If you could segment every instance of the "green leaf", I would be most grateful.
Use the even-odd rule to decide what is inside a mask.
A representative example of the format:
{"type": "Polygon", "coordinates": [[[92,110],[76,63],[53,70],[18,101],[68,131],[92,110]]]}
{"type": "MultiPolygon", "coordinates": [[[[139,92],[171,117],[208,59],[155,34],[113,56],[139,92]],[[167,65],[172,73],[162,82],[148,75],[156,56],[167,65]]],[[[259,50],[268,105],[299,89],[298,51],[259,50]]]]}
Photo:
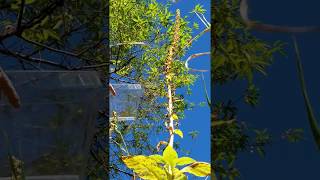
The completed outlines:
{"type": "Polygon", "coordinates": [[[173,174],[174,180],[187,180],[187,177],[183,172],[176,168],[174,168],[173,174]]]}
{"type": "Polygon", "coordinates": [[[186,167],[181,170],[183,172],[187,172],[196,176],[201,177],[210,176],[211,172],[211,167],[209,163],[203,162],[196,162],[186,167]]]}
{"type": "Polygon", "coordinates": [[[63,24],[63,20],[59,20],[54,26],[52,29],[59,29],[63,24]]]}
{"type": "Polygon", "coordinates": [[[172,148],[174,147],[168,146],[167,146],[163,152],[163,157],[166,162],[173,168],[175,167],[175,162],[177,158],[178,160],[178,155],[176,151],[172,148]]]}
{"type": "Polygon", "coordinates": [[[193,139],[194,139],[198,136],[199,132],[197,131],[192,131],[188,133],[191,137],[193,139]]]}
{"type": "Polygon", "coordinates": [[[178,120],[179,119],[177,115],[176,114],[172,114],[173,121],[174,120],[178,120]]]}
{"type": "Polygon", "coordinates": [[[176,164],[177,166],[181,166],[189,164],[196,162],[195,160],[189,157],[182,157],[176,160],[176,164]]]}
{"type": "Polygon", "coordinates": [[[164,160],[163,156],[156,154],[154,155],[150,155],[149,157],[156,161],[156,162],[161,164],[165,164],[165,160],[164,160]]]}
{"type": "Polygon", "coordinates": [[[183,133],[180,129],[176,129],[175,128],[174,133],[178,135],[182,138],[183,138],[183,133]]]}
{"type": "Polygon", "coordinates": [[[28,5],[29,5],[35,2],[35,0],[25,0],[25,4],[28,5]]]}
{"type": "Polygon", "coordinates": [[[48,33],[49,37],[53,38],[54,39],[59,41],[60,40],[60,36],[59,35],[56,31],[52,30],[49,30],[49,29],[45,31],[48,33]]]}
{"type": "Polygon", "coordinates": [[[199,4],[197,4],[193,10],[192,12],[201,13],[199,14],[203,14],[207,11],[203,8],[203,6],[199,4]]]}
{"type": "Polygon", "coordinates": [[[236,120],[229,120],[227,121],[221,120],[217,121],[213,121],[211,125],[214,127],[217,126],[225,125],[226,124],[230,124],[234,122],[236,120]]]}
{"type": "Polygon", "coordinates": [[[199,29],[199,24],[195,22],[194,21],[193,26],[195,29],[199,29]]]}
{"type": "Polygon", "coordinates": [[[156,161],[151,158],[141,155],[137,155],[139,156],[122,156],[121,158],[122,160],[128,168],[133,169],[133,170],[140,178],[147,179],[152,179],[159,180],[166,179],[167,176],[166,173],[161,166],[158,165],[156,161]]]}

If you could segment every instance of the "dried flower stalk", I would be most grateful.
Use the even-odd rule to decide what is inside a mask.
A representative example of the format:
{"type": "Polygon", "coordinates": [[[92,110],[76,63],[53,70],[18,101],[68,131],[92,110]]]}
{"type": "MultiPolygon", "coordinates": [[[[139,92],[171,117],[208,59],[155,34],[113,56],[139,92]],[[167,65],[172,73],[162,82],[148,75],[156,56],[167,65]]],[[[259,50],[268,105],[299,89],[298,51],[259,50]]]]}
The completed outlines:
{"type": "Polygon", "coordinates": [[[167,106],[169,121],[167,128],[169,129],[170,136],[168,144],[169,146],[173,147],[174,139],[174,119],[172,115],[173,115],[173,98],[175,91],[174,84],[173,86],[172,79],[173,75],[174,77],[174,73],[172,70],[172,65],[174,54],[176,53],[180,36],[179,38],[180,22],[180,11],[181,10],[177,9],[175,22],[173,39],[172,44],[169,46],[168,55],[166,59],[165,66],[165,75],[167,86],[168,108],[167,106]]]}

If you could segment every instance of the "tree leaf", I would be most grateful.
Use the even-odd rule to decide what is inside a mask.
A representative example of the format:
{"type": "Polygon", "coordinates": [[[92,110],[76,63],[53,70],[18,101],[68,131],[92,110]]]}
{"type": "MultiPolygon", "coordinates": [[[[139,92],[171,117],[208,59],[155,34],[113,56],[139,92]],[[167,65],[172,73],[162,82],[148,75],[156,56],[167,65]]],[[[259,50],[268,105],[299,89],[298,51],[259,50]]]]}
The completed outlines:
{"type": "Polygon", "coordinates": [[[174,168],[175,166],[175,162],[177,158],[178,160],[178,155],[176,151],[175,151],[173,147],[169,146],[167,146],[163,152],[163,157],[166,162],[172,167],[170,168],[174,168]]]}
{"type": "Polygon", "coordinates": [[[187,177],[183,172],[176,168],[174,168],[173,175],[174,180],[187,180],[187,177]]]}
{"type": "Polygon", "coordinates": [[[173,121],[174,120],[178,120],[179,119],[177,115],[178,114],[172,114],[173,121]]]}
{"type": "Polygon", "coordinates": [[[183,138],[183,133],[180,129],[176,129],[175,128],[174,133],[178,135],[182,138],[183,138]]]}
{"type": "Polygon", "coordinates": [[[202,177],[209,176],[210,176],[211,171],[211,167],[209,163],[203,162],[196,162],[186,167],[181,170],[183,172],[187,172],[196,176],[202,177]]]}
{"type": "Polygon", "coordinates": [[[156,162],[161,164],[165,164],[165,160],[164,160],[163,156],[156,154],[152,155],[149,156],[149,157],[156,161],[156,162]]]}
{"type": "Polygon", "coordinates": [[[139,156],[122,156],[121,158],[122,160],[128,168],[133,169],[134,172],[141,178],[146,179],[150,179],[161,180],[165,178],[166,180],[167,176],[166,173],[162,167],[158,165],[156,161],[154,159],[141,155],[137,155],[139,156]]]}
{"type": "Polygon", "coordinates": [[[197,161],[189,157],[182,157],[176,160],[176,165],[181,166],[189,164],[196,162],[197,161]]]}

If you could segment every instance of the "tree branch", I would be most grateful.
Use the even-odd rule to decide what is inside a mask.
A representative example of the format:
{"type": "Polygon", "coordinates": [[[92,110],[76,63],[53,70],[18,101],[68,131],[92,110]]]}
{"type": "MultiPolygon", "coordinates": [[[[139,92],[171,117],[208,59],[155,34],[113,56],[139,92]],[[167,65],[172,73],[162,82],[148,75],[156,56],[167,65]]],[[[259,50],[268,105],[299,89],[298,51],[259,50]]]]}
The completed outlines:
{"type": "Polygon", "coordinates": [[[200,56],[206,55],[210,55],[210,52],[205,52],[201,53],[197,53],[190,56],[189,56],[185,62],[185,66],[186,68],[192,70],[190,71],[202,72],[206,72],[209,70],[205,70],[193,69],[189,68],[188,64],[190,60],[196,58],[200,56]]]}
{"type": "Polygon", "coordinates": [[[249,19],[248,14],[248,9],[247,0],[241,0],[240,5],[240,15],[245,25],[250,28],[261,31],[271,32],[290,33],[296,33],[315,32],[320,32],[320,26],[305,26],[297,27],[287,26],[283,26],[268,24],[258,23],[253,21],[249,19]]]}
{"type": "Polygon", "coordinates": [[[11,81],[7,76],[5,72],[3,71],[1,67],[0,68],[0,96],[2,91],[4,94],[8,99],[11,105],[15,108],[19,108],[21,104],[20,99],[20,98],[14,87],[11,82],[11,81]]]}
{"type": "Polygon", "coordinates": [[[20,29],[22,20],[24,8],[25,2],[25,0],[21,0],[20,10],[18,16],[17,25],[16,28],[18,32],[19,30],[20,29]]]}
{"type": "Polygon", "coordinates": [[[116,46],[129,45],[142,45],[146,46],[150,45],[144,42],[122,42],[124,43],[119,43],[111,45],[109,46],[112,47],[116,46]]]}
{"type": "Polygon", "coordinates": [[[13,36],[14,35],[18,35],[22,34],[23,31],[30,28],[39,23],[48,15],[52,13],[58,7],[57,2],[56,2],[49,4],[47,7],[42,10],[41,11],[38,15],[31,19],[30,21],[23,25],[22,23],[18,29],[10,24],[10,28],[5,30],[4,32],[0,33],[0,42],[4,40],[9,37],[13,36]]]}
{"type": "Polygon", "coordinates": [[[67,67],[63,65],[52,61],[46,60],[40,58],[30,57],[27,55],[21,53],[13,52],[8,50],[2,49],[0,49],[0,53],[1,53],[8,56],[13,56],[19,58],[20,58],[29,62],[42,63],[56,67],[58,67],[64,69],[70,70],[72,68],[67,67]]]}

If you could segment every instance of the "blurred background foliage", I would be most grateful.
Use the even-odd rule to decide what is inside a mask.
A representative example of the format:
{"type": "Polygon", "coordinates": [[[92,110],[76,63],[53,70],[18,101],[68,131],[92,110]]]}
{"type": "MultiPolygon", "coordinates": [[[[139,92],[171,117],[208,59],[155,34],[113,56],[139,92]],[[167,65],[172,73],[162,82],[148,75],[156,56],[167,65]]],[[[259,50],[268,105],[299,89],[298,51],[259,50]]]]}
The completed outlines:
{"type": "MultiPolygon", "coordinates": [[[[267,76],[267,68],[272,65],[274,54],[286,55],[283,50],[285,44],[278,41],[272,43],[259,39],[252,35],[243,23],[240,17],[239,6],[240,0],[212,0],[212,13],[211,20],[212,24],[211,39],[212,54],[211,59],[211,82],[212,90],[211,94],[212,110],[212,125],[211,130],[212,140],[211,144],[212,150],[211,156],[213,169],[217,175],[217,179],[234,179],[241,176],[241,172],[235,162],[241,153],[256,153],[264,158],[266,153],[265,149],[267,145],[271,145],[279,137],[274,137],[265,129],[257,129],[246,123],[246,120],[237,115],[240,107],[239,103],[243,103],[254,108],[259,102],[260,93],[254,82],[254,78],[260,74],[267,76]],[[230,96],[217,97],[216,89],[220,90],[234,82],[245,82],[247,86],[232,90],[237,93],[237,99],[230,96]],[[226,122],[232,123],[218,123],[221,125],[216,125],[219,121],[226,122]]],[[[297,142],[303,138],[303,129],[290,129],[283,133],[282,138],[290,142],[297,142]]]]}

